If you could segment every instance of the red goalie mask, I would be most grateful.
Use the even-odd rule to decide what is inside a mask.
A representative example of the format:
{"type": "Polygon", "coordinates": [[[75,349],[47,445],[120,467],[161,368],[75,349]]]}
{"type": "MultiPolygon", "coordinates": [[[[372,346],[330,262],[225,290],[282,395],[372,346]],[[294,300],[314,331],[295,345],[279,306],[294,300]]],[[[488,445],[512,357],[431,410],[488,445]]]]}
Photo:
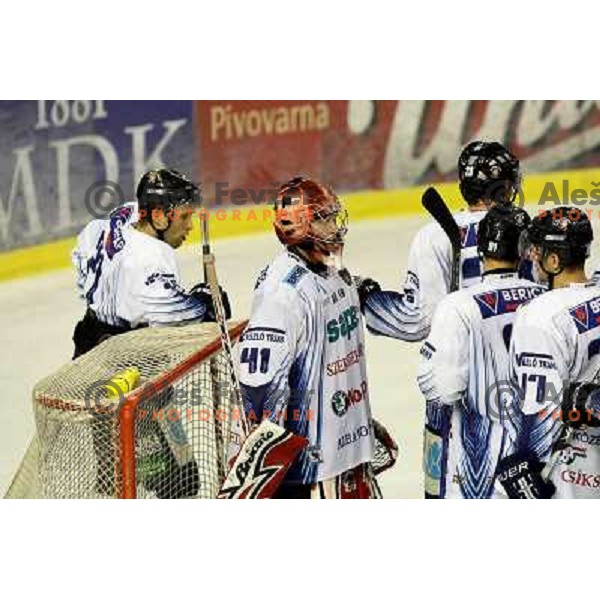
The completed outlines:
{"type": "Polygon", "coordinates": [[[342,245],[347,231],[347,212],[339,199],[330,188],[310,179],[302,177],[296,177],[281,186],[275,203],[275,219],[274,226],[278,239],[286,246],[294,246],[308,242],[312,242],[323,250],[331,250],[342,245]]]}

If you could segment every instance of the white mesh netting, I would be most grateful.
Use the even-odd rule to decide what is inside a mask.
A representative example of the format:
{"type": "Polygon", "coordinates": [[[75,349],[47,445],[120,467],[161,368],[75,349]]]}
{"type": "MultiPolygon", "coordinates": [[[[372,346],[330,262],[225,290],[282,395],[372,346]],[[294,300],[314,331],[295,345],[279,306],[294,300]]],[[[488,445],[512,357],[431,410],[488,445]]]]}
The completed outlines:
{"type": "MultiPolygon", "coordinates": [[[[123,497],[158,498],[215,498],[225,475],[231,431],[235,432],[240,413],[232,386],[228,361],[222,352],[218,324],[209,323],[178,327],[142,329],[110,338],[91,351],[36,384],[33,391],[33,404],[37,433],[7,494],[6,498],[100,498],[123,497]],[[111,401],[106,398],[106,386],[117,373],[136,367],[141,375],[139,385],[129,393],[111,401]]],[[[232,341],[236,340],[244,329],[245,322],[229,324],[232,341]]]]}

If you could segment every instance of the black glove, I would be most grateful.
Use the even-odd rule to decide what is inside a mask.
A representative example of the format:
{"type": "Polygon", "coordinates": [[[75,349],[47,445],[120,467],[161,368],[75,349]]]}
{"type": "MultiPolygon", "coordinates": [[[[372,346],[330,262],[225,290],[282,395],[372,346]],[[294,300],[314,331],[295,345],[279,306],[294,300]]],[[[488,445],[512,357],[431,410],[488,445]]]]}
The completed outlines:
{"type": "MultiPolygon", "coordinates": [[[[190,290],[190,295],[204,303],[206,307],[206,312],[203,321],[208,322],[216,322],[216,313],[213,300],[208,283],[199,283],[190,290]]],[[[225,318],[230,320],[232,313],[230,304],[227,293],[220,287],[219,287],[222,302],[225,313],[225,318]]]]}
{"type": "Polygon", "coordinates": [[[381,287],[379,283],[374,280],[370,278],[365,278],[354,276],[354,281],[358,292],[361,310],[364,314],[364,308],[367,300],[370,294],[381,291],[381,287]]]}
{"type": "Polygon", "coordinates": [[[510,499],[548,499],[552,497],[556,491],[554,484],[543,479],[541,472],[544,466],[538,459],[530,455],[517,454],[509,456],[500,461],[497,471],[498,480],[505,490],[510,499]]]}

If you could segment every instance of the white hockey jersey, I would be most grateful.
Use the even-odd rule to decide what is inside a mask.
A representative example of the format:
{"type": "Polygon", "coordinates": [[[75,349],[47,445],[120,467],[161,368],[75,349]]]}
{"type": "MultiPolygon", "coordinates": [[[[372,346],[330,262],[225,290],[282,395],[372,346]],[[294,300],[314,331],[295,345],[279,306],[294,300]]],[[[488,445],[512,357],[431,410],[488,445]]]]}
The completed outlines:
{"type": "MultiPolygon", "coordinates": [[[[365,321],[368,329],[372,334],[389,336],[406,341],[419,341],[425,339],[428,335],[433,314],[438,304],[450,291],[452,264],[452,249],[449,239],[438,223],[434,222],[423,227],[416,235],[410,247],[406,277],[403,294],[393,291],[384,291],[371,294],[368,298],[365,309],[365,321]]],[[[477,249],[477,227],[487,211],[462,211],[453,215],[461,230],[462,246],[460,264],[460,288],[466,288],[480,281],[481,267],[477,249]]]]}
{"type": "Polygon", "coordinates": [[[544,288],[518,276],[515,272],[497,270],[485,275],[480,283],[451,294],[440,302],[434,316],[430,334],[422,348],[418,379],[419,386],[426,400],[426,425],[423,464],[426,496],[434,498],[487,498],[504,497],[495,487],[496,468],[499,460],[511,452],[516,430],[506,403],[511,398],[509,382],[509,344],[516,310],[522,304],[543,293],[544,288]]]}
{"type": "Polygon", "coordinates": [[[127,204],[118,209],[107,219],[100,219],[90,222],[79,235],[72,257],[76,270],[78,286],[89,307],[95,312],[99,320],[110,325],[137,327],[141,325],[153,326],[180,323],[203,318],[206,309],[203,302],[185,293],[180,284],[180,276],[174,249],[166,243],[130,227],[137,219],[137,209],[135,204],[127,204]]]}
{"type": "Polygon", "coordinates": [[[136,222],[138,218],[138,208],[137,203],[133,202],[117,207],[106,219],[95,219],[89,222],[83,229],[78,236],[76,245],[71,254],[72,262],[76,271],[76,283],[81,297],[85,298],[84,289],[85,283],[88,273],[88,262],[96,255],[98,241],[103,232],[107,231],[120,229],[128,226],[136,222]]]}
{"type": "MultiPolygon", "coordinates": [[[[519,311],[515,322],[510,355],[512,374],[522,393],[521,409],[523,417],[518,440],[518,451],[533,452],[541,461],[548,461],[563,428],[559,413],[563,391],[573,384],[592,381],[600,368],[600,285],[591,281],[586,284],[575,284],[548,292],[519,311]]],[[[559,460],[550,477],[557,488],[556,498],[600,498],[600,429],[583,425],[573,432],[570,442],[558,457],[552,457],[559,460]]],[[[581,418],[585,424],[585,413],[581,418]]]]}
{"type": "Polygon", "coordinates": [[[323,274],[314,273],[299,257],[285,251],[261,272],[256,285],[250,320],[239,344],[240,380],[246,413],[250,421],[267,418],[308,439],[309,444],[292,466],[286,477],[286,482],[308,484],[328,479],[372,459],[374,444],[364,345],[364,333],[356,288],[349,274],[344,277],[332,268],[323,274]]]}

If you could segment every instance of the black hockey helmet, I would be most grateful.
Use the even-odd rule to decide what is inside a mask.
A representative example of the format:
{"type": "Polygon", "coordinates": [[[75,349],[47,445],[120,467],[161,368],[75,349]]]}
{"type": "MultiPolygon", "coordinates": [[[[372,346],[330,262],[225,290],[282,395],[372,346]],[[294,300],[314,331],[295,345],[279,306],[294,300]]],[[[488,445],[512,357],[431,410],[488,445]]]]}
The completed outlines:
{"type": "Polygon", "coordinates": [[[188,205],[192,206],[201,204],[201,198],[199,188],[188,176],[174,169],[162,168],[146,172],[139,181],[136,193],[139,208],[149,211],[156,209],[161,209],[167,212],[175,208],[188,205]]]}
{"type": "Polygon", "coordinates": [[[539,249],[541,261],[551,252],[556,253],[560,260],[561,270],[566,267],[583,263],[590,255],[591,244],[593,240],[593,232],[591,223],[587,215],[575,206],[544,211],[533,219],[526,233],[522,237],[520,245],[522,251],[526,252],[531,245],[539,249]]]}
{"type": "Polygon", "coordinates": [[[519,242],[521,235],[529,226],[531,219],[525,210],[515,207],[511,204],[504,203],[493,206],[479,223],[478,232],[478,250],[483,256],[500,260],[515,261],[519,260],[519,242]]]}
{"type": "Polygon", "coordinates": [[[519,160],[503,145],[497,142],[473,141],[464,147],[458,159],[458,170],[460,190],[467,203],[472,204],[481,200],[493,202],[512,202],[519,190],[521,177],[519,160]]]}

